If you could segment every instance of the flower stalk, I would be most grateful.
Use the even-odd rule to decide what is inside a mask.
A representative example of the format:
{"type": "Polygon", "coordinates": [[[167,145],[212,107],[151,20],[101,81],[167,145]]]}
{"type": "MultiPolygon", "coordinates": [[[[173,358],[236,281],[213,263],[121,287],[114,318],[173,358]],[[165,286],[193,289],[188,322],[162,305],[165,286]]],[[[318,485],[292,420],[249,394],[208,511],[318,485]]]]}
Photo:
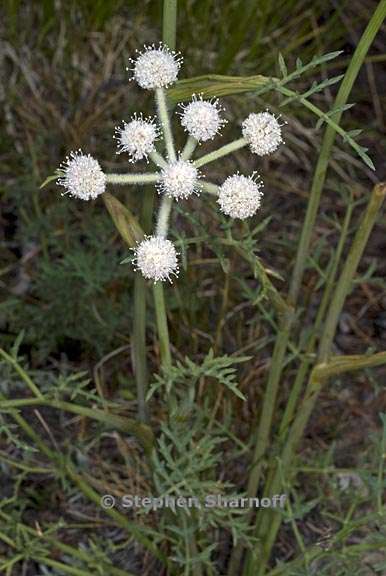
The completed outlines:
{"type": "Polygon", "coordinates": [[[187,140],[183,150],[181,154],[181,158],[185,160],[186,160],[190,159],[194,152],[198,144],[198,143],[197,139],[190,135],[187,140]]]}
{"type": "Polygon", "coordinates": [[[200,167],[210,163],[234,152],[246,146],[247,142],[244,137],[242,137],[230,143],[225,145],[214,151],[198,158],[194,163],[196,167],[200,167]]]}
{"type": "Polygon", "coordinates": [[[155,173],[145,173],[141,174],[110,174],[106,175],[106,182],[110,184],[123,185],[144,185],[152,183],[156,183],[159,179],[159,174],[155,173]]]}

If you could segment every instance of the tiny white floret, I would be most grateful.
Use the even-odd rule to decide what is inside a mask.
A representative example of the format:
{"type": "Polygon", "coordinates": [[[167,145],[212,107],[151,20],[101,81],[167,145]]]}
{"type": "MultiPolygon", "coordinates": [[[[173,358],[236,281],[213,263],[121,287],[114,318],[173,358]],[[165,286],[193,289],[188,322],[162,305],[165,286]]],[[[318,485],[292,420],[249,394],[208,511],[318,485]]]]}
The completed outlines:
{"type": "Polygon", "coordinates": [[[195,138],[198,142],[205,141],[212,139],[219,133],[221,128],[228,122],[221,117],[220,113],[224,110],[219,104],[218,99],[213,99],[209,101],[204,101],[201,94],[200,96],[193,95],[191,103],[179,105],[184,110],[180,113],[181,119],[181,124],[189,134],[195,138]]]}
{"type": "Polygon", "coordinates": [[[102,170],[98,161],[88,154],[83,154],[80,149],[75,152],[71,152],[64,162],[60,167],[60,174],[57,180],[57,184],[64,187],[69,195],[85,200],[94,199],[105,191],[106,185],[106,176],[102,170]]]}
{"type": "Polygon", "coordinates": [[[160,132],[154,117],[149,117],[145,118],[141,115],[134,114],[128,123],[124,121],[122,126],[115,129],[116,134],[114,137],[118,142],[118,154],[126,151],[129,155],[129,161],[134,162],[148,157],[149,154],[155,150],[155,141],[159,138],[160,132]]]}
{"type": "Polygon", "coordinates": [[[262,157],[275,151],[283,141],[281,131],[281,126],[275,116],[268,112],[262,112],[260,113],[251,113],[244,121],[242,125],[242,132],[243,136],[249,144],[252,152],[262,157]]]}
{"type": "Polygon", "coordinates": [[[146,238],[141,242],[137,246],[134,250],[135,256],[133,262],[136,270],[139,270],[146,279],[152,280],[155,282],[168,280],[171,282],[171,275],[178,276],[179,269],[176,249],[171,241],[165,238],[158,236],[151,236],[146,238]]]}
{"type": "Polygon", "coordinates": [[[198,181],[199,173],[193,162],[179,158],[180,159],[170,162],[161,172],[161,176],[159,181],[156,185],[158,192],[174,199],[178,201],[179,199],[188,197],[194,193],[198,194],[200,189],[198,181]]]}
{"type": "Polygon", "coordinates": [[[134,78],[141,88],[148,89],[154,89],[168,86],[176,81],[182,63],[182,59],[178,53],[171,50],[161,42],[157,48],[155,45],[147,46],[145,44],[143,52],[137,51],[138,55],[136,59],[129,59],[134,66],[129,70],[132,70],[134,78]]]}
{"type": "Polygon", "coordinates": [[[248,177],[239,174],[235,174],[227,178],[219,189],[219,193],[217,201],[220,206],[221,211],[232,218],[245,219],[254,215],[260,207],[263,194],[261,190],[263,186],[261,180],[255,180],[255,175],[248,177]]]}

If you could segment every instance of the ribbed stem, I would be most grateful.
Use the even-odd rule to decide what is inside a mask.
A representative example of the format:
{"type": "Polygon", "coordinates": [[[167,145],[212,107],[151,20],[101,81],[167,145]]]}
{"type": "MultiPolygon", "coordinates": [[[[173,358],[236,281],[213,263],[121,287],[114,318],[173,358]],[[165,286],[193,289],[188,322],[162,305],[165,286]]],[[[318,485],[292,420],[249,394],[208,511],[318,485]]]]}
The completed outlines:
{"type": "Polygon", "coordinates": [[[173,135],[172,133],[169,115],[167,107],[166,96],[165,92],[163,88],[157,88],[155,91],[155,95],[157,107],[158,116],[162,127],[164,139],[169,161],[176,161],[176,156],[174,146],[173,135]]]}
{"type": "Polygon", "coordinates": [[[353,277],[356,271],[377,216],[386,194],[386,184],[379,184],[374,187],[365,213],[361,223],[357,231],[333,296],[330,305],[324,326],[318,357],[320,362],[325,362],[328,358],[330,354],[332,344],[341,312],[346,298],[351,289],[353,277]]]}
{"type": "Polygon", "coordinates": [[[155,306],[158,336],[160,349],[161,363],[164,368],[169,368],[172,364],[170,347],[169,334],[166,310],[163,286],[160,281],[153,285],[153,290],[155,306]]]}
{"type": "MultiPolygon", "coordinates": [[[[134,369],[137,391],[138,415],[141,422],[148,422],[149,418],[148,409],[146,403],[146,394],[148,386],[148,373],[146,339],[146,311],[147,305],[146,300],[147,286],[145,280],[141,274],[136,274],[134,280],[134,299],[133,322],[133,347],[134,369]]],[[[154,199],[154,190],[149,187],[144,193],[142,202],[141,223],[143,230],[148,234],[151,228],[154,199]]]]}
{"type": "Polygon", "coordinates": [[[219,193],[219,186],[216,185],[212,183],[203,181],[199,181],[200,188],[205,192],[209,194],[217,197],[219,193]]]}
{"type": "Polygon", "coordinates": [[[176,37],[177,15],[177,0],[164,0],[163,7],[163,28],[162,33],[163,41],[170,49],[174,50],[176,46],[176,37]]]}
{"type": "Polygon", "coordinates": [[[145,173],[141,174],[110,174],[106,175],[106,182],[110,184],[125,185],[129,184],[138,185],[145,185],[151,183],[156,183],[159,179],[159,174],[155,173],[145,173]]]}
{"type": "Polygon", "coordinates": [[[309,340],[290,393],[280,425],[279,432],[279,438],[283,438],[292,420],[302,387],[312,362],[312,357],[320,331],[321,326],[329,304],[344,246],[346,241],[353,208],[352,198],[346,212],[337,248],[329,267],[326,284],[313,328],[312,334],[309,340]]]}
{"type": "Polygon", "coordinates": [[[193,136],[189,136],[187,140],[183,150],[181,154],[181,158],[185,160],[186,160],[190,159],[194,152],[198,144],[198,142],[193,136]]]}
{"type": "Polygon", "coordinates": [[[27,398],[7,400],[0,400],[0,410],[6,410],[25,407],[43,406],[47,406],[79,415],[101,422],[107,427],[115,429],[123,432],[132,434],[138,438],[143,445],[146,451],[150,453],[153,447],[153,434],[149,427],[135,420],[121,417],[98,409],[82,406],[77,404],[60,400],[50,400],[43,398],[27,398]]]}
{"type": "Polygon", "coordinates": [[[167,236],[169,220],[173,202],[172,198],[164,196],[160,206],[158,215],[157,219],[156,234],[158,236],[165,237],[167,236]]]}
{"type": "MultiPolygon", "coordinates": [[[[344,372],[370,366],[375,366],[386,362],[386,352],[367,357],[346,357],[339,358],[333,362],[327,363],[329,356],[337,324],[346,298],[349,291],[360,260],[366,246],[368,238],[374,225],[379,211],[386,194],[386,184],[379,184],[374,187],[365,213],[354,239],[332,297],[330,306],[322,334],[317,366],[312,370],[303,399],[291,428],[281,456],[281,470],[276,469],[272,483],[268,488],[272,494],[280,489],[282,473],[289,469],[293,456],[302,437],[309,418],[317,400],[323,384],[330,376],[344,372]]],[[[275,514],[272,520],[270,513],[262,522],[256,535],[265,540],[258,575],[262,576],[278,531],[281,523],[281,517],[275,514]]],[[[245,573],[251,576],[255,573],[250,556],[245,573]]]]}
{"type": "Polygon", "coordinates": [[[216,150],[201,157],[194,161],[195,167],[200,167],[232,153],[239,149],[240,149],[247,145],[247,141],[243,138],[240,138],[216,150]]]}
{"type": "Polygon", "coordinates": [[[154,162],[153,163],[157,165],[158,167],[163,168],[167,166],[167,162],[166,161],[161,154],[154,150],[154,151],[149,154],[150,159],[154,162]]]}
{"type": "MultiPolygon", "coordinates": [[[[336,136],[336,130],[328,124],[325,132],[318,160],[315,171],[308,205],[296,256],[296,261],[291,281],[288,301],[292,306],[296,305],[299,295],[302,281],[309,254],[312,234],[328,167],[331,152],[336,136]]],[[[348,67],[334,103],[334,108],[341,109],[346,103],[355,80],[363,63],[364,59],[375,36],[381,26],[386,15],[386,0],[381,0],[372,16],[370,21],[364,32],[348,67]]],[[[275,404],[278,387],[282,372],[291,330],[293,319],[289,317],[284,324],[276,342],[271,364],[275,373],[275,378],[270,378],[268,383],[266,392],[275,404]]],[[[252,561],[251,553],[249,553],[243,574],[247,576],[251,576],[255,568],[252,561]]],[[[332,117],[336,125],[339,125],[343,111],[335,113],[332,117]]],[[[263,574],[265,569],[265,562],[264,560],[260,573],[263,574]]],[[[272,423],[270,421],[269,425],[268,438],[272,423]]],[[[270,552],[272,542],[267,545],[270,552]]],[[[255,467],[251,474],[255,474],[255,467]]],[[[256,477],[253,482],[256,484],[256,477]]]]}

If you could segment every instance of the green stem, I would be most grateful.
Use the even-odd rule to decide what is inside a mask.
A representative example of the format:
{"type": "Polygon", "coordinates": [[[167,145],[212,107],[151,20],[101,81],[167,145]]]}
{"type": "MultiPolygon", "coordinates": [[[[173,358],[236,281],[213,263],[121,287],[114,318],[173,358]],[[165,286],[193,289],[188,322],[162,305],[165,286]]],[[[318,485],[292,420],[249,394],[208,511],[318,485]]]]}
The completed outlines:
{"type": "Polygon", "coordinates": [[[249,497],[255,496],[259,485],[262,469],[264,456],[268,445],[273,416],[279,386],[281,367],[284,361],[289,335],[289,325],[292,324],[291,314],[285,317],[284,325],[279,332],[276,342],[266,389],[261,410],[259,424],[256,436],[256,441],[247,489],[247,493],[249,497]]]}
{"type": "Polygon", "coordinates": [[[156,235],[162,237],[166,237],[168,232],[169,220],[173,203],[173,199],[164,195],[163,199],[162,199],[158,214],[157,220],[156,231],[156,235]]]}
{"type": "Polygon", "coordinates": [[[177,0],[164,0],[163,7],[163,29],[162,33],[163,41],[170,49],[174,50],[176,46],[176,35],[177,13],[177,0]]]}
{"type": "Polygon", "coordinates": [[[46,406],[80,415],[100,422],[111,428],[119,430],[126,433],[131,433],[139,439],[147,452],[151,452],[154,440],[152,432],[149,427],[132,419],[123,418],[95,408],[91,408],[60,400],[49,400],[42,397],[37,398],[29,398],[6,400],[0,401],[0,410],[6,411],[10,409],[14,409],[32,406],[46,406]]]}
{"type": "Polygon", "coordinates": [[[339,319],[345,300],[351,288],[351,284],[366,245],[373,226],[386,194],[386,184],[378,184],[373,189],[367,209],[355,236],[353,243],[347,258],[328,311],[320,344],[319,357],[320,361],[324,362],[329,356],[331,347],[339,319]]]}
{"type": "Polygon", "coordinates": [[[181,154],[181,158],[185,160],[189,160],[193,154],[198,144],[198,141],[193,136],[189,136],[187,140],[183,150],[181,154]]]}
{"type": "MultiPolygon", "coordinates": [[[[386,353],[381,353],[370,356],[344,357],[335,359],[327,364],[338,320],[344,304],[345,299],[351,287],[353,278],[386,193],[386,185],[379,184],[374,187],[365,213],[356,234],[334,292],[322,334],[317,366],[312,370],[306,389],[305,394],[289,433],[281,458],[281,466],[283,471],[288,471],[294,455],[324,382],[330,377],[348,371],[386,363],[386,353]]],[[[265,568],[267,563],[281,523],[281,515],[275,515],[271,520],[271,514],[267,514],[260,525],[257,535],[261,539],[265,538],[263,552],[259,568],[259,576],[264,574],[265,568]]],[[[275,491],[281,488],[280,470],[276,469],[269,491],[275,491]]],[[[246,574],[252,575],[253,566],[249,556],[246,574]]]]}
{"type": "Polygon", "coordinates": [[[43,398],[42,394],[36,385],[29,376],[20,365],[15,358],[10,355],[1,348],[0,349],[0,355],[6,362],[10,364],[19,375],[22,379],[27,385],[33,394],[38,398],[43,398]]]}
{"type": "Polygon", "coordinates": [[[338,268],[348,233],[353,209],[353,203],[351,197],[345,216],[337,248],[334,254],[328,271],[328,275],[325,288],[312,331],[306,350],[299,368],[287,402],[278,433],[280,439],[283,439],[293,417],[298,399],[305,379],[313,359],[316,343],[320,333],[320,328],[330,301],[338,268]]]}
{"type": "MultiPolygon", "coordinates": [[[[146,394],[148,387],[148,378],[149,372],[147,362],[146,333],[146,310],[147,306],[146,299],[147,286],[145,280],[141,274],[136,274],[134,280],[134,299],[133,322],[133,347],[134,369],[137,390],[138,416],[141,422],[148,423],[149,419],[148,409],[146,403],[146,394]]],[[[143,229],[145,233],[149,233],[151,228],[154,202],[154,190],[150,188],[145,191],[142,202],[141,223],[143,229]]]]}
{"type": "Polygon", "coordinates": [[[383,503],[384,491],[384,469],[386,454],[386,414],[380,414],[383,426],[382,432],[382,436],[380,448],[380,452],[378,472],[377,479],[377,511],[380,516],[384,516],[386,512],[386,509],[383,503]]]}
{"type": "MultiPolygon", "coordinates": [[[[320,545],[314,546],[308,549],[307,553],[309,562],[332,556],[339,554],[337,545],[343,538],[347,538],[347,530],[346,527],[338,533],[339,538],[335,537],[329,543],[328,549],[323,550],[320,545]]],[[[382,541],[377,541],[373,542],[365,542],[358,544],[354,544],[347,546],[339,547],[339,551],[341,549],[346,560],[349,556],[358,555],[363,558],[363,553],[373,550],[381,549],[384,545],[382,541]]],[[[283,563],[268,572],[267,576],[283,576],[291,574],[296,574],[299,569],[304,565],[304,555],[302,553],[294,559],[287,562],[283,563]]],[[[366,522],[371,522],[374,517],[366,517],[366,522]]]]}
{"type": "Polygon", "coordinates": [[[216,185],[212,183],[203,181],[200,181],[200,186],[203,191],[209,194],[217,197],[219,193],[219,186],[216,185]]]}
{"type": "Polygon", "coordinates": [[[131,184],[134,185],[145,185],[151,183],[156,183],[160,177],[158,173],[143,173],[141,174],[110,174],[106,175],[106,182],[110,184],[123,185],[131,184]]]}
{"type": "Polygon", "coordinates": [[[154,151],[149,154],[149,156],[150,158],[157,167],[163,168],[167,166],[167,163],[163,156],[156,151],[154,151]]]}
{"type": "Polygon", "coordinates": [[[165,92],[163,88],[157,88],[155,91],[155,96],[157,107],[158,116],[163,130],[164,139],[169,161],[176,161],[176,155],[174,147],[173,135],[172,133],[169,115],[167,107],[166,98],[165,92]]]}
{"type": "MultiPolygon", "coordinates": [[[[322,190],[324,186],[331,152],[336,136],[336,129],[327,125],[323,140],[320,153],[314,175],[307,212],[299,243],[295,266],[290,289],[290,297],[295,303],[298,297],[304,272],[307,261],[312,233],[318,209],[322,190]]],[[[334,103],[334,108],[340,108],[346,104],[350,93],[366,55],[374,39],[386,16],[386,0],[381,0],[371,18],[361,38],[353,55],[340,87],[334,103]]],[[[337,111],[332,117],[336,125],[339,125],[344,111],[337,111]]]]}
{"type": "Polygon", "coordinates": [[[163,367],[168,368],[172,365],[170,346],[169,335],[163,287],[163,286],[159,281],[153,285],[153,291],[155,306],[157,326],[160,350],[161,362],[163,367]]]}
{"type": "MultiPolygon", "coordinates": [[[[48,534],[44,532],[37,532],[36,530],[25,524],[18,522],[16,526],[15,525],[16,530],[22,529],[20,530],[27,532],[38,540],[46,541],[52,544],[53,550],[58,549],[65,553],[66,555],[79,560],[83,562],[87,565],[92,565],[95,561],[95,557],[88,553],[67,544],[62,543],[60,539],[48,534]]],[[[108,572],[113,576],[135,576],[131,573],[101,562],[106,574],[108,572]]],[[[8,515],[0,511],[0,515],[5,523],[10,523],[13,519],[8,515]]],[[[8,545],[12,546],[11,541],[8,545]]]]}
{"type": "Polygon", "coordinates": [[[0,460],[4,462],[9,465],[27,472],[31,474],[51,474],[54,472],[53,468],[44,467],[30,466],[28,463],[20,462],[11,458],[6,454],[0,451],[0,460]]]}
{"type": "Polygon", "coordinates": [[[32,553],[32,557],[34,558],[35,562],[58,569],[59,571],[72,576],[89,576],[90,572],[79,568],[73,567],[56,560],[43,556],[36,555],[32,553]]]}
{"type": "MultiPolygon", "coordinates": [[[[86,497],[100,507],[100,500],[101,496],[77,473],[71,463],[61,454],[57,454],[48,447],[42,439],[31,427],[23,417],[14,409],[10,409],[9,412],[11,416],[28,437],[32,440],[33,444],[50,460],[53,462],[59,472],[64,472],[78,487],[86,497]]],[[[106,509],[105,513],[109,515],[117,524],[126,530],[131,534],[153,554],[156,558],[160,559],[163,563],[167,564],[167,560],[164,556],[143,533],[142,529],[138,527],[136,523],[128,521],[126,517],[113,509],[106,509]]],[[[0,400],[4,400],[4,396],[0,394],[0,400]]]]}
{"type": "MultiPolygon", "coordinates": [[[[305,218],[298,246],[295,265],[290,285],[288,304],[295,306],[299,296],[302,281],[309,254],[312,234],[320,201],[320,197],[326,177],[331,152],[336,136],[336,128],[329,125],[326,128],[318,160],[315,171],[305,218]]],[[[361,66],[375,36],[383,22],[386,15],[386,0],[381,0],[359,42],[341,84],[334,105],[335,109],[345,105],[361,66]]],[[[274,350],[271,365],[275,375],[269,377],[266,393],[271,402],[275,403],[293,322],[293,317],[289,316],[281,328],[274,350]]],[[[249,553],[244,576],[251,576],[253,568],[249,553]]],[[[259,474],[254,466],[251,473],[254,477],[249,486],[258,485],[259,474]]],[[[339,125],[343,112],[337,112],[333,115],[334,123],[339,125]]],[[[269,421],[265,438],[269,438],[272,421],[269,421]]],[[[257,445],[254,453],[261,453],[261,449],[257,450],[257,445]]],[[[257,443],[261,442],[257,437],[257,443]]]]}
{"type": "Polygon", "coordinates": [[[234,152],[246,146],[247,142],[244,138],[240,138],[230,143],[225,145],[214,151],[202,156],[194,161],[195,166],[198,168],[209,163],[234,152]]]}

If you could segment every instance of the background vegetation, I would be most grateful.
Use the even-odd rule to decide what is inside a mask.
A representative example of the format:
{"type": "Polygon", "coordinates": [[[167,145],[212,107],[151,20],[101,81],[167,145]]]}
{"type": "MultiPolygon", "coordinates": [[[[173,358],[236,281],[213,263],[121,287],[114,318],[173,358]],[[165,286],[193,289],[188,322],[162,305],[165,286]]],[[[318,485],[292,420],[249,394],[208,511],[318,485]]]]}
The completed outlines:
{"type": "MultiPolygon", "coordinates": [[[[97,157],[107,170],[122,170],[124,161],[115,155],[114,126],[137,110],[153,112],[153,100],[127,81],[126,65],[136,48],[161,38],[162,3],[149,1],[7,1],[2,2],[2,137],[0,142],[1,200],[0,331],[2,348],[12,355],[1,362],[0,392],[8,398],[30,396],[24,381],[27,373],[53,401],[65,397],[99,409],[134,417],[137,409],[132,347],[134,274],[129,266],[119,264],[128,252],[101,201],[86,204],[62,196],[54,184],[38,188],[71,149],[81,147],[97,157]],[[26,370],[15,372],[12,357],[26,370]]],[[[218,487],[218,478],[242,492],[250,464],[253,436],[277,330],[277,318],[249,264],[219,241],[228,234],[229,222],[219,216],[213,202],[201,199],[176,207],[172,229],[184,259],[180,279],[166,290],[173,359],[182,363],[174,382],[183,403],[186,386],[197,384],[198,415],[189,406],[167,427],[162,394],[171,377],[159,372],[160,356],[150,290],[148,294],[147,355],[157,390],[150,402],[152,427],[160,438],[181,439],[177,446],[166,443],[160,461],[154,463],[159,490],[178,484],[181,469],[187,485],[201,491],[218,487]],[[202,445],[198,459],[190,457],[196,436],[214,418],[213,438],[202,445]],[[237,368],[238,387],[246,402],[221,387],[229,366],[237,368]],[[192,417],[192,436],[179,426],[192,417]],[[215,358],[229,358],[228,366],[207,357],[211,348],[215,358]],[[187,366],[183,379],[186,355],[202,370],[187,366]]],[[[120,519],[108,517],[79,490],[80,475],[86,477],[95,494],[151,493],[149,470],[140,445],[123,430],[108,431],[102,424],[49,407],[23,408],[22,415],[54,451],[65,453],[74,464],[51,467],[4,412],[0,421],[1,508],[0,572],[8,575],[160,573],[160,560],[132,541],[120,519]]],[[[271,560],[271,574],[384,574],[386,570],[384,516],[380,515],[384,487],[382,463],[386,424],[379,415],[385,411],[384,368],[334,378],[322,392],[293,467],[298,475],[271,560]]],[[[281,52],[289,69],[318,55],[341,50],[339,57],[302,76],[295,87],[302,93],[313,82],[343,74],[377,2],[300,0],[252,1],[180,0],[176,43],[184,56],[183,77],[220,73],[234,76],[281,75],[277,57],[281,52]]],[[[346,233],[352,238],[373,184],[386,178],[384,30],[377,35],[352,92],[343,124],[346,130],[364,128],[358,142],[367,148],[376,168],[376,174],[340,139],[334,147],[301,293],[302,317],[291,340],[277,412],[285,407],[295,372],[297,356],[307,342],[326,278],[326,269],[334,254],[348,205],[353,214],[346,233]]],[[[316,117],[297,102],[279,109],[287,123],[284,148],[262,164],[243,152],[207,170],[211,180],[218,181],[237,170],[264,172],[265,196],[262,210],[249,228],[231,225],[236,238],[252,237],[253,246],[279,292],[286,293],[324,127],[316,127],[316,117]]],[[[379,216],[340,321],[334,343],[335,354],[353,354],[386,350],[385,243],[385,216],[379,216]]],[[[194,550],[187,555],[183,545],[192,538],[188,530],[180,540],[174,517],[136,517],[141,532],[161,550],[177,559],[176,575],[195,573],[194,550]]],[[[197,546],[208,554],[208,574],[226,573],[232,525],[240,538],[253,542],[239,518],[213,518],[215,528],[201,524],[197,546]],[[216,550],[207,549],[216,540],[216,550]]],[[[237,137],[240,120],[252,109],[279,108],[278,94],[260,95],[251,92],[225,98],[228,122],[222,141],[237,137]]],[[[144,190],[120,190],[115,195],[139,216],[144,190]]],[[[311,99],[322,110],[331,109],[337,86],[331,85],[311,99]]]]}

